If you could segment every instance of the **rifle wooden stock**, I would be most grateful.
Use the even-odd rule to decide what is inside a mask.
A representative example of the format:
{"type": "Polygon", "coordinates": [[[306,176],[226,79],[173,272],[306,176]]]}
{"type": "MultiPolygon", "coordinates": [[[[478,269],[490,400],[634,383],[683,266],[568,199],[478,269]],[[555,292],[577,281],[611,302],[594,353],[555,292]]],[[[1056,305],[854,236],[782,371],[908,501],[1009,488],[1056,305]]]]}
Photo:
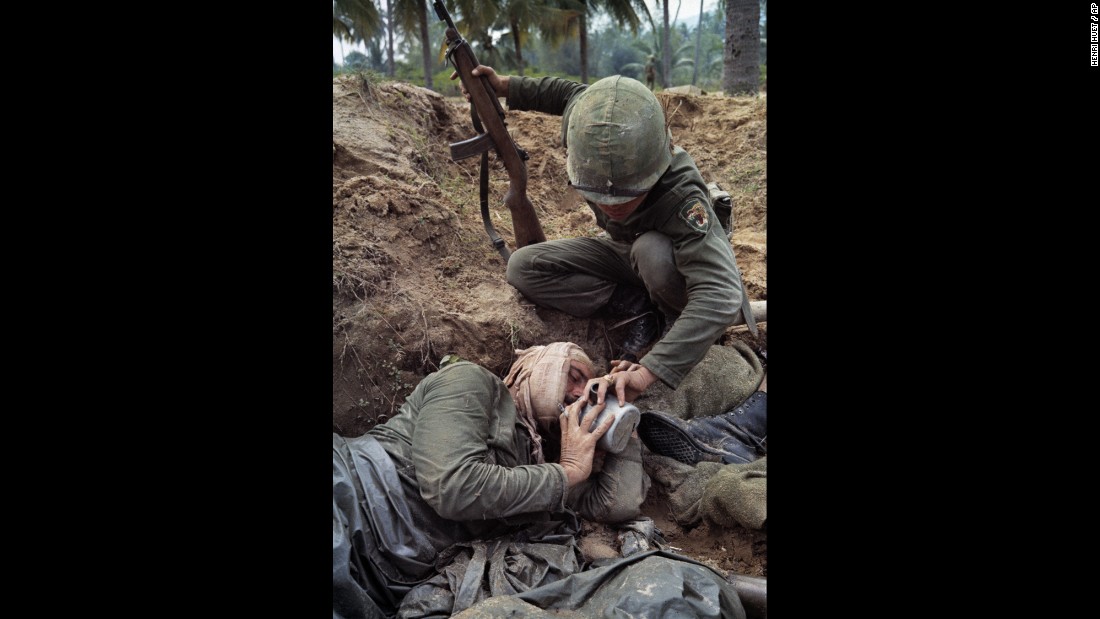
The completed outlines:
{"type": "MultiPolygon", "coordinates": [[[[511,212],[516,245],[522,247],[547,240],[533,206],[526,194],[528,177],[526,166],[518,148],[507,131],[504,114],[496,94],[486,76],[475,78],[472,74],[478,63],[468,43],[462,39],[454,28],[448,27],[446,31],[447,42],[451,49],[449,53],[473,106],[507,171],[510,183],[504,197],[504,202],[511,212]]],[[[468,157],[484,151],[486,146],[479,136],[452,145],[452,159],[468,157]]]]}

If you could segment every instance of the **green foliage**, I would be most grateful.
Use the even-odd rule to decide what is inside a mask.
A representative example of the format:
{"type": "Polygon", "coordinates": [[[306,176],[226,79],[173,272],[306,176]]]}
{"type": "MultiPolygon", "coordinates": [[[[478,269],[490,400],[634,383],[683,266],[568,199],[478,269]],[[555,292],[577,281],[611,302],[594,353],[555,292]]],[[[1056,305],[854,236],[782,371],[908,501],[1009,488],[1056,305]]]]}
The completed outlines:
{"type": "Polygon", "coordinates": [[[447,67],[433,74],[433,82],[434,90],[447,97],[456,97],[461,96],[461,83],[459,79],[451,80],[450,76],[454,70],[449,64],[447,67]]]}
{"type": "MultiPolygon", "coordinates": [[[[647,57],[652,56],[656,58],[655,67],[657,74],[656,84],[663,84],[661,60],[662,54],[659,37],[643,36],[629,40],[634,61],[622,65],[607,74],[620,73],[644,81],[644,70],[647,57]]],[[[673,85],[690,83],[692,70],[694,66],[694,31],[687,33],[685,29],[677,28],[670,31],[670,40],[673,50],[671,60],[673,85]]],[[[717,40],[718,50],[721,53],[721,41],[717,40]]],[[[625,56],[620,49],[613,52],[625,56]]]]}
{"type": "Polygon", "coordinates": [[[647,52],[634,43],[638,39],[627,31],[617,28],[608,28],[603,30],[590,33],[589,39],[590,65],[594,76],[604,76],[616,74],[623,74],[644,81],[644,68],[647,52]]]}
{"type": "MultiPolygon", "coordinates": [[[[578,17],[587,10],[588,82],[619,73],[644,81],[644,68],[647,54],[657,55],[657,72],[661,72],[661,16],[653,14],[638,0],[471,0],[445,0],[464,38],[469,41],[478,60],[505,75],[519,75],[518,51],[522,54],[523,74],[528,77],[556,76],[578,81],[582,73],[579,46],[578,17]],[[518,50],[513,28],[519,32],[518,50]]],[[[394,20],[395,79],[415,84],[425,84],[423,53],[426,47],[431,53],[431,87],[445,96],[460,96],[459,82],[450,80],[451,66],[440,59],[444,27],[431,8],[431,0],[393,0],[394,20]],[[420,22],[423,8],[427,8],[428,42],[421,41],[420,22]]],[[[672,86],[691,83],[694,69],[696,32],[700,27],[703,33],[699,52],[697,85],[707,91],[721,90],[725,12],[720,8],[704,13],[701,24],[679,24],[670,30],[670,49],[672,53],[672,86]]],[[[373,30],[351,26],[337,34],[346,21],[334,6],[334,33],[362,43],[367,53],[350,52],[344,62],[355,65],[342,68],[334,64],[334,75],[369,70],[385,73],[385,28],[373,30]]],[[[766,83],[766,0],[761,2],[760,39],[761,84],[766,83]]],[[[352,5],[370,0],[345,0],[352,5]]],[[[388,3],[376,3],[384,11],[388,3]]],[[[657,84],[664,83],[659,74],[657,84]]]]}
{"type": "Polygon", "coordinates": [[[439,368],[442,369],[449,365],[453,363],[457,363],[465,360],[461,357],[455,354],[448,354],[443,357],[440,362],[439,368]]]}
{"type": "Polygon", "coordinates": [[[383,368],[385,375],[389,377],[391,382],[387,385],[392,392],[396,395],[400,393],[407,395],[413,389],[414,385],[406,381],[402,374],[401,370],[395,364],[388,360],[383,360],[381,364],[383,368]]]}
{"type": "Polygon", "coordinates": [[[333,35],[351,42],[364,41],[376,35],[382,28],[382,19],[375,4],[370,0],[333,0],[333,35]]]}
{"type": "Polygon", "coordinates": [[[357,71],[362,70],[368,67],[368,59],[366,55],[358,51],[353,51],[345,56],[344,61],[345,68],[350,71],[357,71]]]}

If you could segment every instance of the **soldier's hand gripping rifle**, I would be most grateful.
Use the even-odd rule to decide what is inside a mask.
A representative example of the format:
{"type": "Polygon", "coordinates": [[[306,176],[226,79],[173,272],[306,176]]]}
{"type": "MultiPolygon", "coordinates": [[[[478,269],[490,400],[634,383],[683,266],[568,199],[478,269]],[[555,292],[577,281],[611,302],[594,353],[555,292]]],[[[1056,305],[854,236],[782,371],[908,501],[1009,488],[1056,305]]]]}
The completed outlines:
{"type": "Polygon", "coordinates": [[[494,89],[486,76],[474,77],[471,72],[479,65],[468,42],[461,37],[442,0],[435,0],[433,5],[439,19],[447,24],[446,36],[448,45],[446,56],[454,66],[471,101],[471,116],[477,136],[451,145],[451,159],[456,161],[478,154],[482,154],[480,179],[481,209],[485,228],[494,246],[507,263],[511,253],[490,223],[488,208],[488,150],[495,149],[507,170],[510,183],[503,200],[511,213],[517,248],[546,240],[535,210],[526,194],[527,184],[526,153],[517,146],[508,133],[504,118],[505,114],[494,89]]]}

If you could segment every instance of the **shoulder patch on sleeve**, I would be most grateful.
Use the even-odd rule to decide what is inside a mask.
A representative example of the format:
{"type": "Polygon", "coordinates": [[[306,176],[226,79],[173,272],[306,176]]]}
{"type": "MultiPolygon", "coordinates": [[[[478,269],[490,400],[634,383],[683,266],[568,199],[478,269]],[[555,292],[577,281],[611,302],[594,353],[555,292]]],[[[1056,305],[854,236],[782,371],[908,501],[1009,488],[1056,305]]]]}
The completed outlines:
{"type": "Polygon", "coordinates": [[[707,209],[701,201],[696,201],[681,208],[680,213],[680,217],[693,229],[704,233],[708,231],[710,223],[707,213],[707,209]]]}

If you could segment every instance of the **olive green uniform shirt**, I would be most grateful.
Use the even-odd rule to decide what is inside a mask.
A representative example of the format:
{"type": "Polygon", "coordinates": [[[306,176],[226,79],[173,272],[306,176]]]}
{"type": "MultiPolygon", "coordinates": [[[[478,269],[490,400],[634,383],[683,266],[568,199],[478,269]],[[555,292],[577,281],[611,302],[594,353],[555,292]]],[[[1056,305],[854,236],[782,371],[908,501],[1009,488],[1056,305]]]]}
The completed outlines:
{"type": "Polygon", "coordinates": [[[632,438],[626,450],[617,455],[607,454],[602,469],[567,493],[565,469],[558,463],[531,464],[529,436],[519,421],[513,399],[501,379],[476,364],[460,361],[428,376],[410,394],[395,417],[369,431],[392,458],[418,529],[424,532],[437,552],[456,542],[495,537],[511,527],[548,519],[550,513],[570,508],[586,519],[605,522],[619,522],[638,517],[649,483],[642,469],[640,439],[632,438]]]}
{"type": "MultiPolygon", "coordinates": [[[[705,182],[691,157],[681,147],[674,147],[672,162],[640,206],[622,222],[611,221],[595,204],[588,202],[600,225],[615,242],[629,245],[636,238],[647,231],[657,231],[671,238],[677,271],[685,278],[688,302],[671,329],[639,362],[670,387],[676,388],[684,377],[701,359],[739,315],[743,291],[730,242],[711,207],[705,182]]],[[[563,116],[562,135],[566,133],[568,116],[579,95],[588,86],[559,78],[547,77],[535,79],[514,76],[510,78],[507,102],[510,109],[539,111],[563,116]]]]}

